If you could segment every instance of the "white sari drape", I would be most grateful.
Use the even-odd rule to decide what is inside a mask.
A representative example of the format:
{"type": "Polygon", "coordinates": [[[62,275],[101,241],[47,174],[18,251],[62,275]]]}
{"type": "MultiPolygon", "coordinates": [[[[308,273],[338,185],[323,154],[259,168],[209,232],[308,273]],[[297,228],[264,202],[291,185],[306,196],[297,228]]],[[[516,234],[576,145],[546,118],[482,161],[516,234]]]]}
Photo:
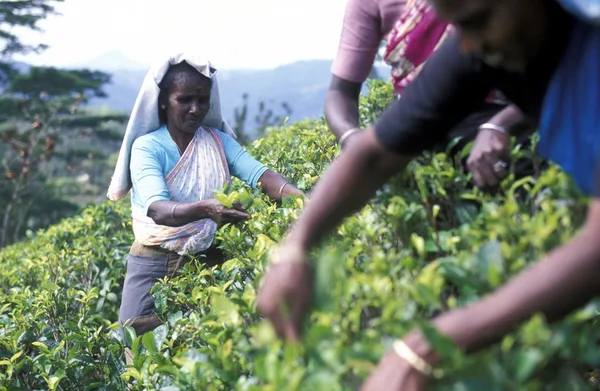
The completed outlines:
{"type": "MultiPolygon", "coordinates": [[[[214,191],[230,183],[231,179],[221,140],[215,129],[200,127],[177,164],[165,179],[171,201],[188,203],[213,198],[214,191]]],[[[218,225],[209,218],[193,222],[180,227],[170,227],[158,225],[150,218],[138,212],[133,212],[133,229],[136,241],[147,246],[158,246],[181,255],[194,254],[207,250],[211,245],[218,225]]]]}

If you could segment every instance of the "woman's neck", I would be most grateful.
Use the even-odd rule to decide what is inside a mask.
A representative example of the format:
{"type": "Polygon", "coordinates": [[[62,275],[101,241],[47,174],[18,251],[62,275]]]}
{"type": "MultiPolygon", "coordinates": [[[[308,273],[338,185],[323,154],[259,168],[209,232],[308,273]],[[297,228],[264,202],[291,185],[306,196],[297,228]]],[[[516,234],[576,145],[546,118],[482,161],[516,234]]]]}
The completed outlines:
{"type": "Polygon", "coordinates": [[[192,140],[195,134],[183,132],[177,130],[173,127],[169,127],[167,123],[167,130],[180,151],[181,155],[186,150],[189,144],[192,140]]]}

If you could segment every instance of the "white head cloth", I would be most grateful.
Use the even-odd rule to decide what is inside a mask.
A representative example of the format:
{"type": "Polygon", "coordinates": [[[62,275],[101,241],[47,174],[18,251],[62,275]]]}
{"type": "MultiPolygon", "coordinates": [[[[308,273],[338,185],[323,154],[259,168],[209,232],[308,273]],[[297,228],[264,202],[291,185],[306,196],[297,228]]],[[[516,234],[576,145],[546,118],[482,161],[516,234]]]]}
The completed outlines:
{"type": "Polygon", "coordinates": [[[160,127],[158,112],[159,85],[171,65],[175,65],[184,61],[195,68],[198,72],[212,80],[210,108],[201,125],[218,129],[236,138],[235,134],[231,128],[222,118],[218,85],[216,77],[217,70],[213,68],[208,60],[202,57],[194,56],[184,53],[179,53],[152,66],[145,77],[135,103],[127,126],[114,172],[107,195],[110,200],[116,201],[125,197],[131,188],[131,183],[129,166],[132,146],[134,141],[139,137],[156,130],[160,127]]]}

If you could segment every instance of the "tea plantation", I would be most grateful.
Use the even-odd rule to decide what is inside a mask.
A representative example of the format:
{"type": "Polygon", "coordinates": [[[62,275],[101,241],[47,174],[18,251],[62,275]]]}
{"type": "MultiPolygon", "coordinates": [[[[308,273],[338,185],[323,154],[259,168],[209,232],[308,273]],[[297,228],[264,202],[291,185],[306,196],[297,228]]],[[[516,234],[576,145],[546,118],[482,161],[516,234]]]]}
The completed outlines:
{"type": "MultiPolygon", "coordinates": [[[[393,179],[366,208],[344,222],[315,256],[317,305],[311,313],[302,345],[287,345],[275,339],[270,328],[255,311],[256,287],[265,268],[265,253],[279,240],[302,209],[303,199],[288,199],[281,206],[237,183],[218,197],[224,203],[238,199],[248,206],[254,217],[242,226],[225,226],[217,236],[229,260],[222,265],[207,269],[200,260],[187,266],[183,276],[163,281],[152,291],[165,325],[139,338],[130,329],[124,334],[134,351],[134,366],[126,367],[116,324],[127,251],[133,240],[128,200],[91,207],[79,214],[0,252],[0,390],[268,390],[279,391],[312,390],[356,390],[394,338],[400,336],[443,310],[460,306],[482,297],[551,249],[571,238],[583,222],[587,204],[564,174],[554,166],[537,178],[503,181],[501,191],[491,196],[469,186],[469,181],[444,154],[422,156],[406,173],[393,179]]],[[[598,303],[594,302],[562,322],[549,326],[542,317],[535,317],[495,347],[466,358],[442,342],[436,347],[450,357],[445,363],[451,370],[449,376],[431,385],[432,390],[573,390],[596,389],[595,370],[600,365],[598,303]]],[[[276,129],[249,148],[254,156],[309,191],[339,150],[323,120],[312,120],[276,129]]],[[[371,123],[392,95],[386,83],[376,83],[362,100],[361,122],[371,123]]],[[[529,153],[515,149],[515,156],[529,153]]]]}

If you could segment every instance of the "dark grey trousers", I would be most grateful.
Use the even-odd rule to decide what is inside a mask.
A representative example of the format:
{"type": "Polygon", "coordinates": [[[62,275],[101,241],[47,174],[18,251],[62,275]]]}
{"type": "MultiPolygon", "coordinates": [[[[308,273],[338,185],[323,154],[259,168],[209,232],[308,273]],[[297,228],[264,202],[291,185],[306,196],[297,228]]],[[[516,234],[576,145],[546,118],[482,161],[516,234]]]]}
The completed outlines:
{"type": "MultiPolygon", "coordinates": [[[[136,242],[132,245],[127,261],[127,272],[123,288],[119,317],[119,325],[133,327],[138,336],[153,330],[162,323],[155,312],[156,310],[154,299],[150,293],[151,289],[158,280],[167,276],[172,277],[176,276],[182,267],[192,259],[157,247],[144,246],[136,242]]],[[[210,265],[223,262],[223,255],[218,249],[212,248],[203,254],[207,257],[200,260],[210,265]]]]}

